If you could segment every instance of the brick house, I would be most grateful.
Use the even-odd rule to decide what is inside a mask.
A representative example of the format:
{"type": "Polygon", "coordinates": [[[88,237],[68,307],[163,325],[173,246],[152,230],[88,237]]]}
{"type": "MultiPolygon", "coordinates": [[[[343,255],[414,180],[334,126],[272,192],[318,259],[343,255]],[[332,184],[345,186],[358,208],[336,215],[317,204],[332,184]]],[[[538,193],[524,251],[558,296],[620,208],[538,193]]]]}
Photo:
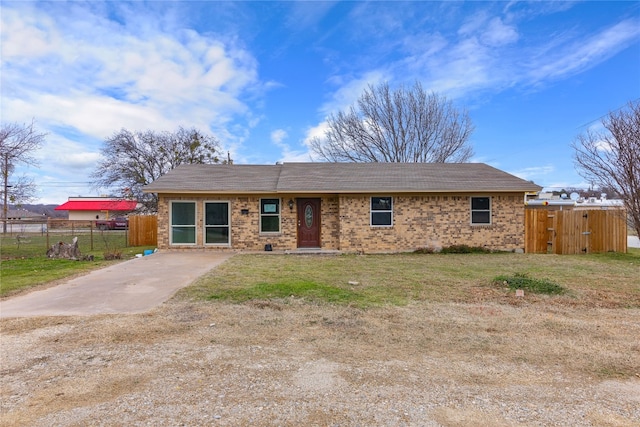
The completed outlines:
{"type": "Polygon", "coordinates": [[[524,248],[524,202],[526,193],[540,191],[539,186],[484,164],[475,163],[451,164],[389,163],[285,163],[273,165],[181,165],[145,187],[145,192],[158,194],[158,248],[163,249],[204,249],[263,250],[267,247],[287,251],[314,249],[369,253],[411,251],[421,248],[465,244],[499,250],[518,250],[524,248]]]}

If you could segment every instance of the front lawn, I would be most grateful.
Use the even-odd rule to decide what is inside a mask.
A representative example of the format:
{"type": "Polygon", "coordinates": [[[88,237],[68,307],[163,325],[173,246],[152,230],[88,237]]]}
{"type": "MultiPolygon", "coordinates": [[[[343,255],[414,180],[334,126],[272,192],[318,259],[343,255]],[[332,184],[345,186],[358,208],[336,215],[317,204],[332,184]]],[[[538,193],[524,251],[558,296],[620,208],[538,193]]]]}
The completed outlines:
{"type": "Polygon", "coordinates": [[[422,301],[439,302],[468,302],[494,300],[518,304],[544,300],[548,303],[610,307],[640,307],[640,249],[630,249],[628,254],[556,255],[510,254],[505,253],[485,254],[417,254],[314,256],[259,254],[238,255],[181,292],[182,297],[198,299],[228,301],[238,303],[250,301],[266,301],[283,304],[297,300],[318,304],[327,303],[360,307],[416,304],[422,301]],[[507,277],[526,278],[530,282],[546,285],[541,287],[526,287],[524,298],[514,296],[517,288],[505,282],[507,277]]]}
{"type": "MultiPolygon", "coordinates": [[[[46,256],[46,247],[42,241],[22,248],[12,248],[2,247],[2,258],[0,262],[0,297],[10,296],[22,290],[68,278],[109,265],[120,260],[109,261],[105,260],[105,251],[104,247],[91,251],[83,250],[83,246],[79,246],[83,255],[93,255],[93,261],[77,261],[65,259],[51,259],[46,256]]],[[[118,248],[117,251],[121,252],[122,260],[134,258],[136,254],[142,253],[146,249],[154,249],[151,247],[134,247],[118,248]]]]}

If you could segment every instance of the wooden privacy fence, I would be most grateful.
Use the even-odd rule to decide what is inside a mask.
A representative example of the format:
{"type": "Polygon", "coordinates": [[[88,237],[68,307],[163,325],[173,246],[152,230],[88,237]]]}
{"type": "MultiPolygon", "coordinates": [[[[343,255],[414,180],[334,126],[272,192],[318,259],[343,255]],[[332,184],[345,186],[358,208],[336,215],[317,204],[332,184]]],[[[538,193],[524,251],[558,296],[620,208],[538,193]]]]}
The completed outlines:
{"type": "Polygon", "coordinates": [[[563,210],[554,211],[538,209],[525,209],[525,252],[530,253],[575,254],[606,252],[627,252],[627,224],[624,210],[563,210]]]}
{"type": "Polygon", "coordinates": [[[157,246],[157,232],[158,224],[156,215],[129,215],[129,246],[157,246]]]}

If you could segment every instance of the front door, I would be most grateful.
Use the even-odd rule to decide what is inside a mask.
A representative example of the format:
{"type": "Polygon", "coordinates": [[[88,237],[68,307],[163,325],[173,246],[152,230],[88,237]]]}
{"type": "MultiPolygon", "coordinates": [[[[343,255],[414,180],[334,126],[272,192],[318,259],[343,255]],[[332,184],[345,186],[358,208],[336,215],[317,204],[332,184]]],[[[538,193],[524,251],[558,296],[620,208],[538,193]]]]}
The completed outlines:
{"type": "Polygon", "coordinates": [[[297,204],[298,220],[297,224],[298,248],[320,248],[320,208],[321,200],[317,198],[306,198],[304,199],[297,199],[297,204]]]}

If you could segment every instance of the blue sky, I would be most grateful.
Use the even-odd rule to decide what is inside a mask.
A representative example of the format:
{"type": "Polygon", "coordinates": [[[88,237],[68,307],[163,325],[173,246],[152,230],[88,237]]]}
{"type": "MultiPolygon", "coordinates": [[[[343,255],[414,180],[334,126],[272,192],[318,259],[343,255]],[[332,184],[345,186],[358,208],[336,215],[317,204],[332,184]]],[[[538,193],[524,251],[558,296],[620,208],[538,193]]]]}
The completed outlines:
{"type": "Polygon", "coordinates": [[[98,161],[102,141],[120,130],[174,130],[179,126],[196,127],[217,137],[224,152],[229,151],[235,163],[254,164],[313,160],[307,144],[312,137],[322,135],[326,117],[352,105],[368,84],[410,85],[418,79],[425,89],[444,95],[458,107],[467,109],[475,127],[471,140],[475,153],[473,161],[486,163],[550,189],[588,186],[575,170],[570,145],[576,136],[590,128],[599,129],[602,116],[640,98],[640,1],[527,2],[226,2],[200,1],[98,2],[57,1],[53,2],[3,1],[0,6],[1,32],[1,121],[27,123],[35,119],[39,130],[48,133],[45,146],[37,154],[41,167],[20,169],[38,183],[38,203],[63,203],[69,196],[105,194],[106,189],[91,189],[89,176],[98,161]]]}

